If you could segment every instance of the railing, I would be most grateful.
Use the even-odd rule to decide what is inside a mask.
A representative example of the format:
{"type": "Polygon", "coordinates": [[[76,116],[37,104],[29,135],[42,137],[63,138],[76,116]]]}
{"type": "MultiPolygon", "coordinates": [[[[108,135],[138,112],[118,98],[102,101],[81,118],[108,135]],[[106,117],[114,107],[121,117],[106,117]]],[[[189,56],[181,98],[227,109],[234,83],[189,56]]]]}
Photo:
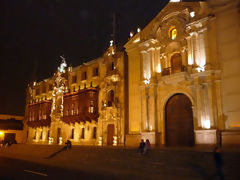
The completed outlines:
{"type": "Polygon", "coordinates": [[[177,73],[179,72],[183,72],[186,71],[186,67],[183,65],[177,67],[175,67],[177,66],[173,67],[164,68],[161,74],[163,76],[164,76],[177,73]]]}

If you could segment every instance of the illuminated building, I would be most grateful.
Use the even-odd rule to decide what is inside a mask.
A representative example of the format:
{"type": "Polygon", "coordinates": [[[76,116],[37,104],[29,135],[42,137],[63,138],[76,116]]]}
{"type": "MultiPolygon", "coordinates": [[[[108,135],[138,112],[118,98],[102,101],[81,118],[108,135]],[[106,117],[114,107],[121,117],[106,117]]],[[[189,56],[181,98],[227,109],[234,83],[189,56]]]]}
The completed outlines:
{"type": "Polygon", "coordinates": [[[64,144],[69,139],[73,144],[86,145],[122,145],[124,140],[124,111],[119,110],[124,108],[124,62],[123,53],[116,52],[112,42],[104,56],[76,67],[67,67],[67,63],[62,56],[62,63],[55,74],[50,78],[39,82],[35,82],[28,86],[26,112],[26,116],[28,128],[28,133],[27,142],[41,144],[64,144]]]}
{"type": "Polygon", "coordinates": [[[25,143],[25,138],[26,140],[25,134],[26,134],[24,130],[23,132],[24,124],[24,117],[22,116],[4,115],[2,113],[0,116],[0,142],[4,141],[9,143],[14,142],[21,143],[25,143]]]}
{"type": "Polygon", "coordinates": [[[123,52],[116,52],[112,43],[104,56],[74,68],[68,67],[63,61],[62,65],[52,78],[29,85],[26,112],[26,118],[28,122],[28,143],[47,143],[60,144],[71,138],[73,144],[118,145],[137,146],[141,139],[149,139],[152,144],[175,146],[189,146],[197,144],[240,144],[240,87],[239,20],[239,1],[215,0],[210,0],[206,2],[193,2],[171,1],[161,11],[147,26],[136,33],[131,32],[129,41],[124,45],[128,58],[124,58],[123,52]]]}
{"type": "Polygon", "coordinates": [[[126,145],[138,145],[141,139],[149,139],[154,144],[163,144],[176,146],[200,144],[214,144],[222,142],[224,144],[235,144],[240,142],[240,76],[239,69],[240,65],[239,18],[239,1],[224,1],[210,0],[206,2],[188,2],[172,1],[166,5],[156,17],[143,29],[132,37],[125,45],[128,56],[129,107],[128,111],[129,113],[128,134],[126,134],[126,145]]]}

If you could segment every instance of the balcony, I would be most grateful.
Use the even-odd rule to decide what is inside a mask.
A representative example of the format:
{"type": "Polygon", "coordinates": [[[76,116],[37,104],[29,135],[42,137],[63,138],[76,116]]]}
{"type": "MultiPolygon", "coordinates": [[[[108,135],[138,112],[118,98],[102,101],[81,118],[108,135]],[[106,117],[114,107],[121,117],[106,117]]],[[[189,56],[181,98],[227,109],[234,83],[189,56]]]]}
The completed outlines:
{"type": "Polygon", "coordinates": [[[27,121],[27,125],[32,128],[43,127],[47,127],[48,126],[49,127],[51,123],[51,118],[49,115],[49,117],[43,120],[37,120],[31,121],[27,121]]]}
{"type": "Polygon", "coordinates": [[[163,70],[161,74],[161,76],[165,76],[181,72],[185,72],[186,71],[186,67],[183,65],[179,65],[181,66],[176,66],[165,68],[163,70]]]}
{"type": "Polygon", "coordinates": [[[180,68],[176,69],[171,68],[171,67],[163,69],[162,73],[160,74],[162,75],[158,77],[159,82],[160,81],[162,81],[166,84],[177,84],[177,83],[185,81],[189,79],[190,77],[189,73],[186,70],[185,66],[181,65],[183,66],[180,66],[180,68]]]}

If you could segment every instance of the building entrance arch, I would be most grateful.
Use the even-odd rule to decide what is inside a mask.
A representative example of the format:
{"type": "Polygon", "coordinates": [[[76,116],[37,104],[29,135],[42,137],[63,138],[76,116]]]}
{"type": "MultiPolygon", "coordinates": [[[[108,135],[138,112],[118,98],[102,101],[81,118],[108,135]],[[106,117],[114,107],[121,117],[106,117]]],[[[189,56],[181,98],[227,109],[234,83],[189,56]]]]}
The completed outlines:
{"type": "Polygon", "coordinates": [[[165,113],[166,143],[167,146],[190,146],[194,145],[194,134],[193,119],[192,104],[190,100],[186,95],[182,94],[176,94],[172,96],[171,96],[167,102],[165,108],[165,113]]]}

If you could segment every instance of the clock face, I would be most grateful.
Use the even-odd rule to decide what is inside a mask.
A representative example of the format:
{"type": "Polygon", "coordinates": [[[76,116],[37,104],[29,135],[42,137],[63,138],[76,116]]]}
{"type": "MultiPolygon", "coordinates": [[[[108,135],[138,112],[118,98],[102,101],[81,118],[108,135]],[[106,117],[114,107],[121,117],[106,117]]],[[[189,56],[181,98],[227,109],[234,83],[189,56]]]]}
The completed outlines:
{"type": "Polygon", "coordinates": [[[169,38],[173,40],[175,40],[177,36],[177,30],[175,26],[172,26],[169,30],[169,38]]]}

